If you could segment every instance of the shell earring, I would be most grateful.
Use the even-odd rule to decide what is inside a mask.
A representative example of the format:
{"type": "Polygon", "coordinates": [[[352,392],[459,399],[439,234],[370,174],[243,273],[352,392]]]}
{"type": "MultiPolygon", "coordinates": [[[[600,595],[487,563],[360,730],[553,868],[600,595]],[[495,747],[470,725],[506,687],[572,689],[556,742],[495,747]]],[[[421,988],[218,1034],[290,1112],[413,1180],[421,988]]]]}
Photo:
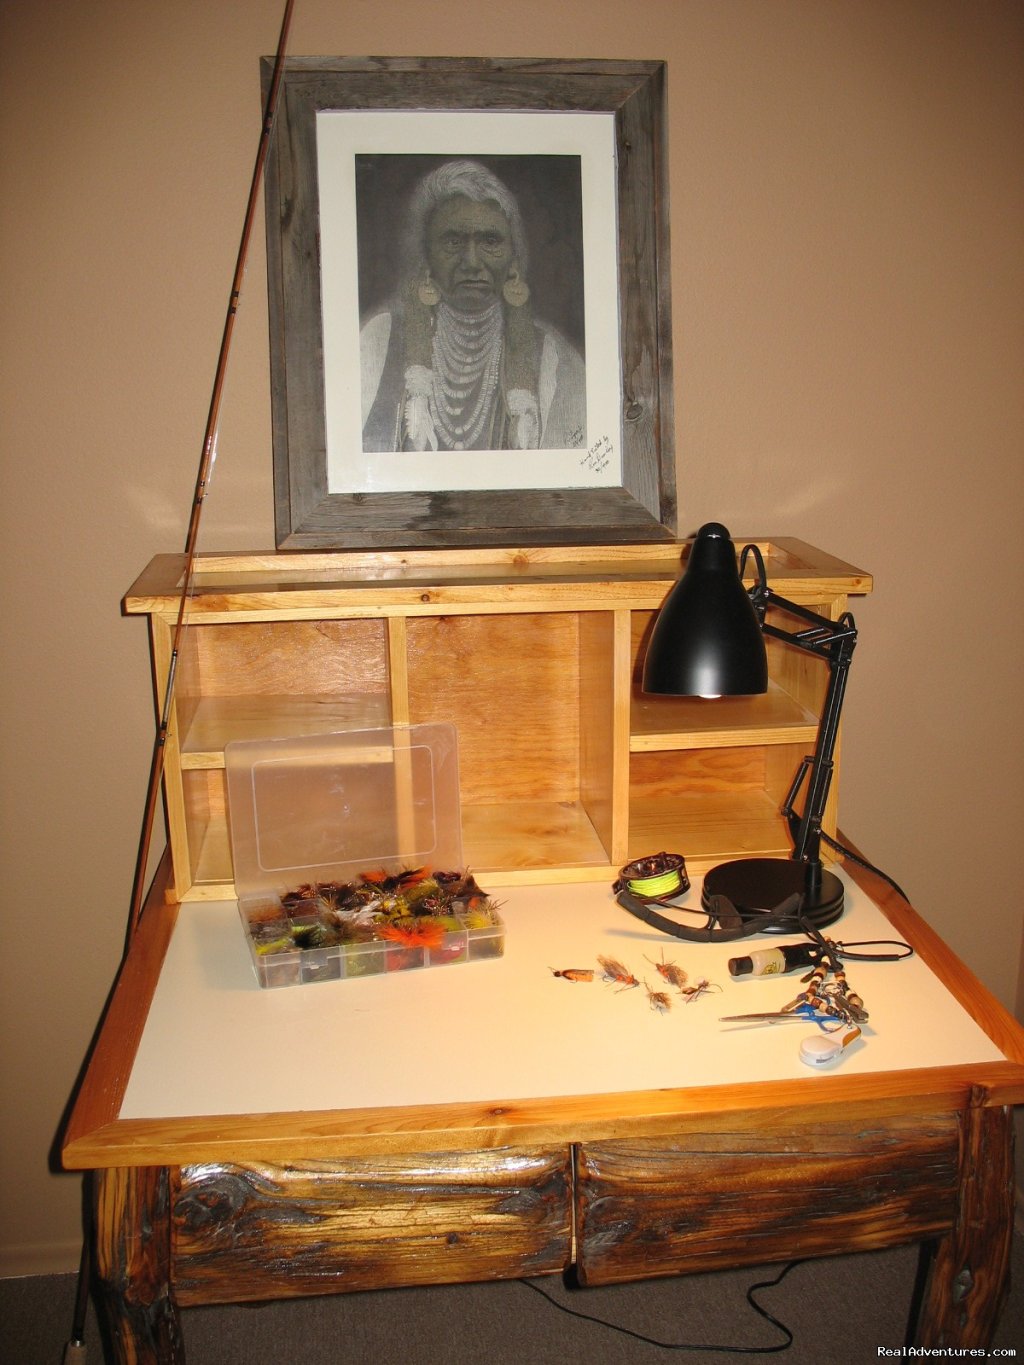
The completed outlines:
{"type": "Polygon", "coordinates": [[[502,292],[505,300],[511,307],[518,308],[523,306],[528,300],[530,296],[530,289],[517,270],[513,269],[502,286],[502,292]]]}
{"type": "Polygon", "coordinates": [[[425,307],[434,307],[441,301],[441,292],[429,273],[419,282],[417,290],[419,300],[425,307]]]}

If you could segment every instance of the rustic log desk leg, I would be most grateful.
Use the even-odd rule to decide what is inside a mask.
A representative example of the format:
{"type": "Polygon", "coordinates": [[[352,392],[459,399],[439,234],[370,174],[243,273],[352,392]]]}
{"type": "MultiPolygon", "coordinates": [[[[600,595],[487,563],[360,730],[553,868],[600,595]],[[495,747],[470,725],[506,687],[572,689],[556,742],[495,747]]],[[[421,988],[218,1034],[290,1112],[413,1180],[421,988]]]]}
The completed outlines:
{"type": "Polygon", "coordinates": [[[184,1365],[184,1352],[178,1314],[171,1292],[171,1263],[168,1171],[164,1167],[102,1169],[96,1173],[94,1193],[95,1263],[98,1310],[116,1365],[184,1365]]]}
{"type": "Polygon", "coordinates": [[[976,1101],[964,1110],[956,1213],[952,1229],[933,1244],[929,1272],[919,1310],[913,1344],[924,1347],[987,1347],[991,1343],[1008,1288],[1013,1225],[1014,1171],[1012,1110],[1007,1107],[984,1107],[976,1101]]]}

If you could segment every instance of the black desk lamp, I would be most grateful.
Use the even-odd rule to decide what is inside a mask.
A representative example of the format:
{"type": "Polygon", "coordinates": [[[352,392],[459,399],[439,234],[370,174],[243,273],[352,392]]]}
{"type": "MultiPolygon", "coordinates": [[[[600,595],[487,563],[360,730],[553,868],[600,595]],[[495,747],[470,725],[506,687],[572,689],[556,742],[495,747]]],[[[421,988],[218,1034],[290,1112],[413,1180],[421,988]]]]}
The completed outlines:
{"type": "Polygon", "coordinates": [[[803,896],[802,915],[819,929],[837,920],[843,911],[843,886],[838,877],[823,868],[820,856],[822,820],[834,766],[833,759],[846,681],[858,631],[849,612],[834,622],[776,594],[767,584],[763,559],[756,544],[743,547],[739,563],[727,528],[711,522],[698,531],[683,576],[671,590],[656,620],[643,667],[643,690],[648,693],[708,697],[765,693],[768,684],[765,635],[827,660],[831,674],[813,755],[803,758],[782,808],[794,845],[790,859],[738,859],[711,869],[704,879],[703,904],[707,910],[713,896],[725,896],[742,915],[772,911],[795,893],[803,896]],[[768,605],[776,605],[809,625],[790,633],[765,620],[768,605]],[[757,579],[748,591],[741,580],[749,556],[755,562],[757,579]],[[809,774],[810,778],[802,815],[793,806],[809,774]]]}

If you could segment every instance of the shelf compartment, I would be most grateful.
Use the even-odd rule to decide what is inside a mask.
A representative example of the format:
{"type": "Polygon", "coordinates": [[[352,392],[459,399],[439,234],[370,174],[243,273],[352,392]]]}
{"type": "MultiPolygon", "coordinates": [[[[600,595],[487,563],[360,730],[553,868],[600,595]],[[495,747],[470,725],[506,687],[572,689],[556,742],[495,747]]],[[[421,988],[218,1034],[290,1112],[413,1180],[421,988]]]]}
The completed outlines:
{"type": "Polygon", "coordinates": [[[621,655],[622,617],[614,612],[501,613],[426,617],[407,620],[407,685],[410,719],[415,722],[443,718],[455,724],[459,737],[461,801],[466,864],[481,874],[528,876],[531,869],[549,875],[561,869],[607,868],[624,819],[615,804],[616,777],[626,753],[624,721],[616,731],[615,659],[621,655]]]}
{"type": "MultiPolygon", "coordinates": [[[[807,747],[798,744],[738,745],[726,747],[641,752],[631,756],[630,785],[629,859],[666,849],[701,864],[733,857],[754,856],[788,856],[791,847],[788,825],[780,811],[807,747]]],[[[824,828],[834,834],[834,803],[831,798],[824,828]]]]}
{"type": "Polygon", "coordinates": [[[580,798],[580,723],[579,618],[577,613],[498,614],[435,616],[407,620],[409,717],[412,724],[441,719],[455,724],[459,739],[460,785],[463,808],[506,802],[577,803],[580,798]]]}
{"type": "Polygon", "coordinates": [[[341,707],[338,717],[345,726],[347,705],[357,720],[368,714],[374,725],[391,723],[387,630],[385,620],[276,621],[191,624],[182,639],[175,694],[176,729],[180,738],[183,764],[191,767],[220,766],[223,743],[235,738],[261,738],[290,733],[276,724],[306,726],[296,733],[319,733],[322,725],[337,729],[327,711],[320,717],[318,707],[341,707]]]}
{"type": "Polygon", "coordinates": [[[746,697],[723,697],[715,700],[651,695],[634,692],[631,704],[630,749],[633,753],[800,743],[814,747],[819,719],[775,683],[770,683],[766,695],[746,697]]]}
{"type": "Polygon", "coordinates": [[[509,876],[510,882],[518,879],[559,880],[558,872],[564,870],[568,880],[572,872],[593,869],[595,875],[605,876],[610,865],[608,852],[582,805],[577,802],[520,801],[508,803],[463,806],[462,827],[464,862],[481,879],[509,876]]]}
{"type": "Polygon", "coordinates": [[[787,828],[775,801],[764,791],[751,790],[737,794],[720,793],[678,796],[670,800],[651,797],[634,800],[631,806],[629,860],[663,850],[682,853],[691,872],[705,872],[709,866],[734,858],[761,856],[788,857],[792,850],[787,828]]]}
{"type": "Polygon", "coordinates": [[[181,771],[181,798],[180,815],[169,813],[170,838],[174,854],[175,895],[181,900],[233,898],[231,859],[228,840],[224,770],[219,769],[194,769],[181,771]]]}
{"type": "Polygon", "coordinates": [[[352,729],[377,729],[391,724],[391,710],[387,695],[379,692],[338,695],[233,695],[200,699],[188,716],[187,729],[181,736],[181,765],[183,769],[224,768],[224,745],[232,741],[308,736],[352,729]]]}
{"type": "Polygon", "coordinates": [[[230,900],[236,898],[227,826],[222,821],[207,826],[199,835],[192,883],[184,898],[188,901],[201,900],[230,900]]]}

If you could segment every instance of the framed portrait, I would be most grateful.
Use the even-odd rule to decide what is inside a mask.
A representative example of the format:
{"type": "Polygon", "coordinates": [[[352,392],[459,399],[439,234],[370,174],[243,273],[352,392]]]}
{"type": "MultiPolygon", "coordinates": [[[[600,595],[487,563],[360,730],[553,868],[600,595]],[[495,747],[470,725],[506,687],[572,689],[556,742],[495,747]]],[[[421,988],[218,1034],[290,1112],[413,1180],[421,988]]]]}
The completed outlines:
{"type": "Polygon", "coordinates": [[[286,62],[266,174],[276,539],[280,549],[375,548],[611,543],[673,538],[676,531],[663,63],[656,62],[423,59],[296,58],[286,62]]]}

